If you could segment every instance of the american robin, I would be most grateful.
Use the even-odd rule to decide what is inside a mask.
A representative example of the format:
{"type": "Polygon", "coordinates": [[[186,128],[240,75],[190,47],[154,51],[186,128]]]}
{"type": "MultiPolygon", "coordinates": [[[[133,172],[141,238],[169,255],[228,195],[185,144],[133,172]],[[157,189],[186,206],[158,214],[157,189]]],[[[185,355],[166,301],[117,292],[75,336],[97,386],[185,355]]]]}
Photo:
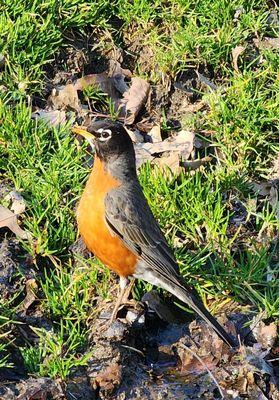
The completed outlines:
{"type": "Polygon", "coordinates": [[[134,145],[124,127],[119,122],[103,121],[84,130],[78,127],[73,129],[74,132],[82,135],[95,144],[95,155],[93,168],[80,201],[77,211],[77,219],[79,231],[87,247],[101,262],[120,276],[120,284],[121,292],[118,303],[123,295],[129,277],[139,278],[156,286],[166,290],[188,305],[208,323],[229,346],[235,347],[236,343],[205,307],[193,288],[186,284],[180,274],[178,266],[173,254],[158,224],[153,215],[145,198],[138,180],[136,170],[134,145]]]}

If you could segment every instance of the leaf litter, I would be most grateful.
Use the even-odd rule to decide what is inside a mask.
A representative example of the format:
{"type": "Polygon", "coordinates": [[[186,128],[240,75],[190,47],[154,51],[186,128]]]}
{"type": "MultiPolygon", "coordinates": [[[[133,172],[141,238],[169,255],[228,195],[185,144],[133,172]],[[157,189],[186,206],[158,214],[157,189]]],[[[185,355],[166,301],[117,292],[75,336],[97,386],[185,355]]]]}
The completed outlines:
{"type": "Polygon", "coordinates": [[[22,239],[31,239],[31,236],[32,237],[30,233],[24,230],[19,226],[17,218],[17,214],[14,213],[5,207],[1,205],[0,206],[0,228],[7,228],[11,230],[16,236],[22,239]]]}

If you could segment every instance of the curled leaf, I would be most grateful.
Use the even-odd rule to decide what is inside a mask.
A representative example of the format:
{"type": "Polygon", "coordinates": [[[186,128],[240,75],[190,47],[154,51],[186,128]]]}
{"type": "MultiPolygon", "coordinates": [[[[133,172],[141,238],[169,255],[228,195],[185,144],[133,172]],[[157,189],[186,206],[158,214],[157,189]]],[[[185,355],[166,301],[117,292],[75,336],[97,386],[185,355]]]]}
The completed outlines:
{"type": "Polygon", "coordinates": [[[132,83],[128,91],[123,94],[123,98],[121,101],[121,106],[122,113],[125,117],[125,123],[128,125],[132,124],[142,107],[145,103],[149,94],[150,86],[144,79],[137,77],[131,79],[132,83]]]}
{"type": "Polygon", "coordinates": [[[17,219],[17,215],[12,212],[4,206],[0,205],[0,228],[6,227],[10,229],[14,234],[22,239],[28,239],[32,238],[30,233],[23,230],[18,224],[17,219]]]}
{"type": "Polygon", "coordinates": [[[232,51],[232,58],[234,70],[237,72],[239,71],[238,66],[238,59],[241,54],[245,51],[245,47],[241,46],[236,46],[232,51]]]}

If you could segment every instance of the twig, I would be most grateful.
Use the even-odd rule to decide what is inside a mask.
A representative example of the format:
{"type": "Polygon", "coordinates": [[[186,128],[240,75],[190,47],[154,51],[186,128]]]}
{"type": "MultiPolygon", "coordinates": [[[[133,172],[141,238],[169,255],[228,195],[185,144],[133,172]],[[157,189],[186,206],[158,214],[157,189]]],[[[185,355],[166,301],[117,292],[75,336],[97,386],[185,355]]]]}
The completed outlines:
{"type": "Polygon", "coordinates": [[[125,345],[121,345],[121,347],[134,351],[139,354],[143,357],[145,357],[144,353],[141,351],[133,347],[125,345]]]}
{"type": "Polygon", "coordinates": [[[190,352],[203,366],[207,371],[210,376],[216,385],[220,393],[222,399],[224,399],[225,398],[222,390],[216,379],[205,363],[203,361],[197,354],[193,352],[193,350],[184,344],[180,344],[182,348],[190,352]]]}
{"type": "Polygon", "coordinates": [[[188,168],[193,170],[197,169],[201,166],[205,165],[208,162],[212,160],[212,157],[208,156],[202,158],[200,159],[180,162],[182,163],[179,164],[185,168],[188,168]]]}

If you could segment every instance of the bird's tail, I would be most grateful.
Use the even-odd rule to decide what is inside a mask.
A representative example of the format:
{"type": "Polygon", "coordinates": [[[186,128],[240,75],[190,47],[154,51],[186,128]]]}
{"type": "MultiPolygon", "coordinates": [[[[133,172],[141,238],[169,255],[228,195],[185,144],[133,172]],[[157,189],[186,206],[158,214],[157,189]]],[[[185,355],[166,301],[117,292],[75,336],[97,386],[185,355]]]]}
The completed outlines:
{"type": "Polygon", "coordinates": [[[189,306],[202,318],[212,327],[221,339],[231,347],[238,347],[237,341],[232,338],[218,322],[205,307],[201,300],[200,300],[198,296],[192,288],[187,286],[181,282],[177,283],[172,282],[171,285],[167,284],[168,287],[165,286],[165,290],[166,289],[176,297],[189,306]]]}

